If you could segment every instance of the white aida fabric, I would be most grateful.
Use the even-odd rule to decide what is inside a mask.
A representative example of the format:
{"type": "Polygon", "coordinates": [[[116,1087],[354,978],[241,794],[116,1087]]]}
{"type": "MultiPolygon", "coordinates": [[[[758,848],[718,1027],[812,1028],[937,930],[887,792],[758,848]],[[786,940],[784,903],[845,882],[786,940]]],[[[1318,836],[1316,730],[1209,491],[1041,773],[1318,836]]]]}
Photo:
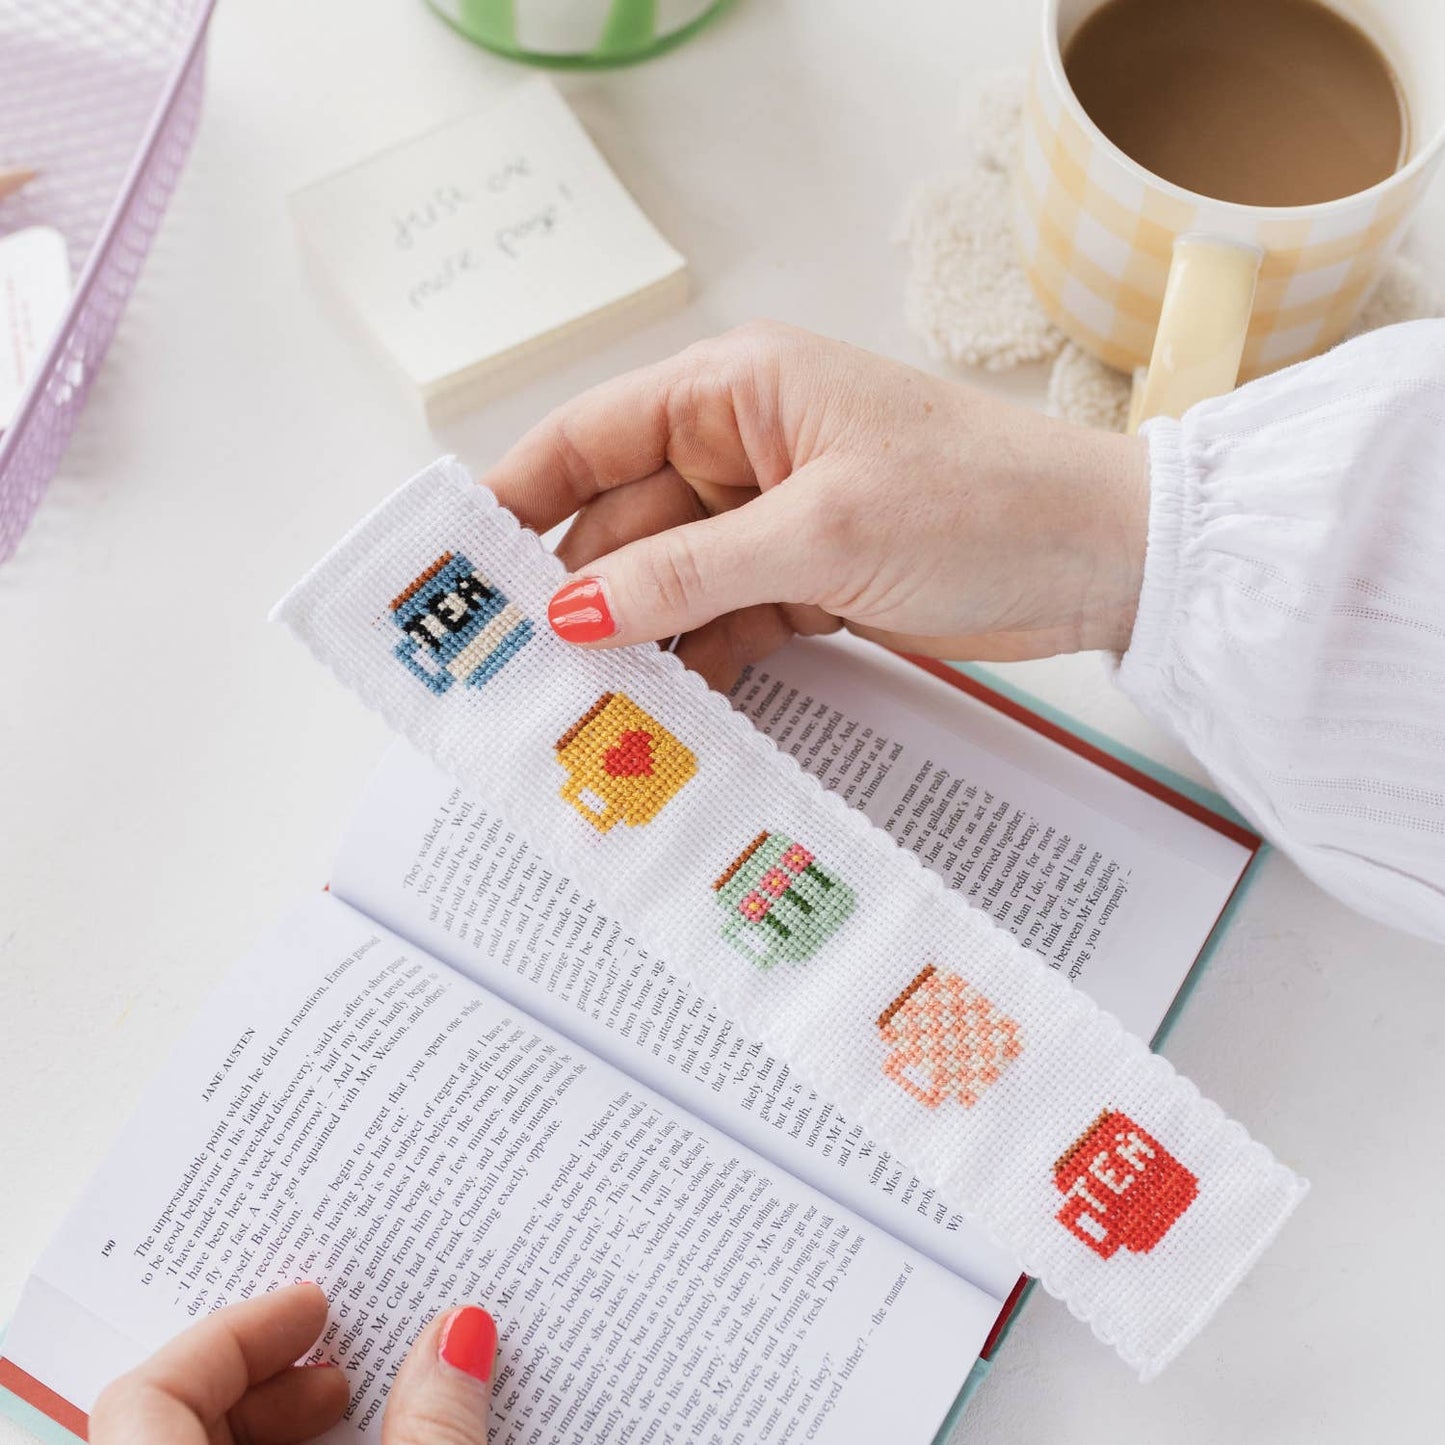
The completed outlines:
{"type": "Polygon", "coordinates": [[[668,654],[652,646],[589,652],[564,645],[545,624],[546,601],[563,579],[561,564],[452,459],[428,467],[368,517],[279,604],[275,614],[396,730],[524,829],[530,841],[657,953],[1005,1247],[1146,1378],[1164,1367],[1231,1291],[1301,1199],[1306,1185],[1157,1055],[806,773],[668,654]]]}

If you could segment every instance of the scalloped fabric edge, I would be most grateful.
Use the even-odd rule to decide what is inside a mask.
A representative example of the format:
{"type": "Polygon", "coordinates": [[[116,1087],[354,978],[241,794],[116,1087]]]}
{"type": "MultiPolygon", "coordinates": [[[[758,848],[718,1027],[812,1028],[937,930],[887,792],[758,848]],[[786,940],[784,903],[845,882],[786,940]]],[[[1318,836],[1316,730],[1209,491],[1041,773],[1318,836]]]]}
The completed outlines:
{"type": "Polygon", "coordinates": [[[398,732],[517,825],[539,852],[889,1151],[1062,1301],[1145,1379],[1157,1374],[1200,1329],[1262,1253],[1307,1191],[1308,1185],[1168,1063],[777,748],[673,656],[653,645],[594,652],[567,646],[545,625],[546,603],[565,575],[559,561],[451,457],[415,476],[350,531],[272,610],[335,675],[398,732]]]}

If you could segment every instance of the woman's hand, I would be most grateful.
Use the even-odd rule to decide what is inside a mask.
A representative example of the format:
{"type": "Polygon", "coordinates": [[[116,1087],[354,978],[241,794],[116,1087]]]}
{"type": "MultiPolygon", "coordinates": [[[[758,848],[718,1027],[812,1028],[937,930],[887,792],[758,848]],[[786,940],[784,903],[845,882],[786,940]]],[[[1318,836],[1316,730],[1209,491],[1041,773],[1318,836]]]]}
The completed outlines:
{"type": "Polygon", "coordinates": [[[837,342],[774,324],[753,324],[593,389],[540,422],[483,479],[525,523],[541,532],[578,513],[558,553],[575,575],[553,600],[549,615],[560,636],[582,644],[611,646],[685,633],[683,659],[718,686],[791,635],[832,630],[841,624],[893,647],[947,657],[1004,660],[1128,644],[1141,577],[1148,508],[1147,464],[1142,442],[1070,426],[837,342]]]}
{"type": "MultiPolygon", "coordinates": [[[[341,1419],[349,1398],[344,1372],[336,1366],[301,1366],[293,1363],[310,1351],[326,1325],[328,1302],[319,1286],[301,1284],[262,1295],[211,1314],[105,1390],[90,1415],[90,1445],[290,1445],[322,1434],[341,1419]]],[[[496,1328],[485,1311],[471,1305],[439,1316],[422,1332],[397,1375],[389,1395],[382,1428],[382,1445],[486,1445],[496,1328]]]]}

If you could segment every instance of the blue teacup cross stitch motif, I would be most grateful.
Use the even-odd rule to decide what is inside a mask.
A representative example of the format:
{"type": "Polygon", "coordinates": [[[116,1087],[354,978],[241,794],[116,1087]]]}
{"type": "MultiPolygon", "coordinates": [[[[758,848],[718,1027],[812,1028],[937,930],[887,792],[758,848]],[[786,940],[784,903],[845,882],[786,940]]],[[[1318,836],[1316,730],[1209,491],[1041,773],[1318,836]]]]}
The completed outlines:
{"type": "Polygon", "coordinates": [[[856,895],[840,878],[819,866],[810,850],[781,833],[762,832],[712,886],[725,914],[723,938],[764,969],[782,960],[801,962],[813,956],[852,912],[856,895]]]}
{"type": "Polygon", "coordinates": [[[457,681],[480,687],[523,647],[534,631],[532,622],[459,553],[446,552],[415,579],[390,603],[393,620],[405,635],[393,650],[402,663],[435,693],[444,693],[457,681]]]}

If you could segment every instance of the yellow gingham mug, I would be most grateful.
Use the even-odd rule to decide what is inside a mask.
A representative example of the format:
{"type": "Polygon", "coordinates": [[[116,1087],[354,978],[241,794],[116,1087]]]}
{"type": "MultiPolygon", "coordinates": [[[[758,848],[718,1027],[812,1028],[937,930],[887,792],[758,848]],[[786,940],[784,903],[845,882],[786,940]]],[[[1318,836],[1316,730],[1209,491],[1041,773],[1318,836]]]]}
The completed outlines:
{"type": "Polygon", "coordinates": [[[1017,176],[1016,232],[1025,270],[1045,311],[1068,336],[1108,364],[1126,371],[1149,367],[1136,381],[1131,427],[1156,414],[1178,416],[1196,401],[1231,389],[1237,381],[1304,359],[1340,341],[1393,253],[1445,149],[1445,0],[1328,0],[1369,35],[1390,61],[1405,93],[1411,146],[1400,168],[1370,189],[1333,201],[1301,206],[1266,207],[1216,201],[1151,174],[1106,138],[1090,120],[1066,80],[1061,54],[1078,27],[1105,0],[1044,0],[1042,45],[1030,78],[1017,176]]]}

